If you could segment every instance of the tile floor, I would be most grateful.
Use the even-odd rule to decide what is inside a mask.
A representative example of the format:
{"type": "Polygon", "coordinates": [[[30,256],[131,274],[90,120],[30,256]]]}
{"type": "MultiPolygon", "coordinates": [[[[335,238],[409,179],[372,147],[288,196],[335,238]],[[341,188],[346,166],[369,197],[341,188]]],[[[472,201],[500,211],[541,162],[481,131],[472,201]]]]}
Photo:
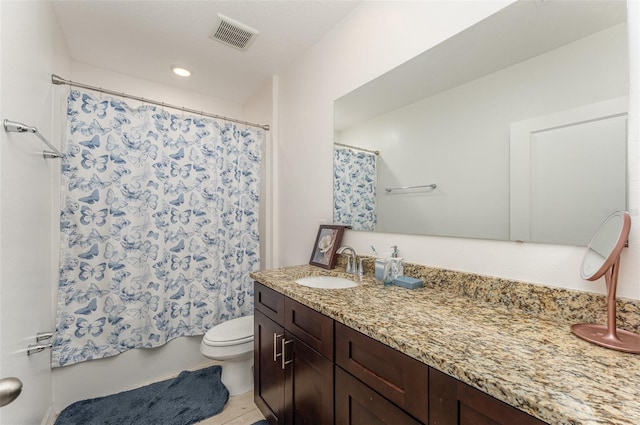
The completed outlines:
{"type": "Polygon", "coordinates": [[[222,412],[214,416],[197,423],[196,425],[250,425],[265,418],[258,409],[253,400],[254,397],[253,390],[241,395],[230,397],[222,412]]]}

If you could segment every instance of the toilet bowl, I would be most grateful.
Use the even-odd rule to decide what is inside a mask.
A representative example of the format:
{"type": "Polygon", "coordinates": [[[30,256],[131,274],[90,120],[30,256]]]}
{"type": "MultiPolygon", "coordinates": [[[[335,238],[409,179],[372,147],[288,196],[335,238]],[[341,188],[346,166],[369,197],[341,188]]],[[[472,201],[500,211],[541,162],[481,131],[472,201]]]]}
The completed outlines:
{"type": "Polygon", "coordinates": [[[215,326],[206,332],[201,343],[200,351],[205,357],[223,362],[221,379],[231,395],[243,394],[253,388],[253,351],[254,347],[253,340],[253,314],[228,321],[215,326]]]}

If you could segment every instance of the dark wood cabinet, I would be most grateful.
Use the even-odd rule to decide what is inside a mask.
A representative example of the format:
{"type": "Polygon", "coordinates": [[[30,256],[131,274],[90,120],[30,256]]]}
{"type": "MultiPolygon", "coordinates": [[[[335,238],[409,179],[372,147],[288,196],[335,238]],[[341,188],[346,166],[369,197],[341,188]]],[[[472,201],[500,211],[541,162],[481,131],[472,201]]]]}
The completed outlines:
{"type": "Polygon", "coordinates": [[[544,425],[544,422],[482,392],[435,369],[430,368],[429,373],[429,425],[544,425]]]}
{"type": "Polygon", "coordinates": [[[541,421],[476,389],[326,316],[257,282],[255,286],[254,393],[255,402],[271,425],[453,425],[544,425],[541,421]]]}
{"type": "Polygon", "coordinates": [[[334,419],[333,320],[258,283],[254,283],[256,297],[254,317],[254,401],[271,425],[333,425],[334,419]]]}

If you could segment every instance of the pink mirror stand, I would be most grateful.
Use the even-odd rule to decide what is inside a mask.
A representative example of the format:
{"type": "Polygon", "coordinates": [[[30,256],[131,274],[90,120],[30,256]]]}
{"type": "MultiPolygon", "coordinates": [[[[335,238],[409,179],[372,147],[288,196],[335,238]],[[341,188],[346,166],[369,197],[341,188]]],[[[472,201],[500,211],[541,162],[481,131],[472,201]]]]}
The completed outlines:
{"type": "MultiPolygon", "coordinates": [[[[589,276],[583,277],[588,280],[595,280],[604,275],[607,289],[607,325],[589,324],[576,324],[571,327],[571,331],[580,338],[595,344],[611,349],[631,353],[640,353],[640,335],[616,327],[616,291],[620,261],[620,254],[627,241],[630,228],[630,216],[625,212],[618,213],[622,219],[622,228],[619,234],[618,239],[610,253],[598,271],[589,276]]],[[[590,249],[601,232],[599,229],[589,247],[590,249]]]]}

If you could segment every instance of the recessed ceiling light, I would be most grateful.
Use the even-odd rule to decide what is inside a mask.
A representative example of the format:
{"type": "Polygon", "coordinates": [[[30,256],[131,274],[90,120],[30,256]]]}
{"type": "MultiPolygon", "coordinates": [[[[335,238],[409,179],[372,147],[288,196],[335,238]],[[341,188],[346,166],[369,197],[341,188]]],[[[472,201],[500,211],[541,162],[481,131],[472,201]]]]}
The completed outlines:
{"type": "Polygon", "coordinates": [[[175,66],[175,65],[171,67],[172,71],[177,75],[183,77],[188,77],[191,75],[191,71],[190,71],[187,69],[179,66],[175,66]]]}

